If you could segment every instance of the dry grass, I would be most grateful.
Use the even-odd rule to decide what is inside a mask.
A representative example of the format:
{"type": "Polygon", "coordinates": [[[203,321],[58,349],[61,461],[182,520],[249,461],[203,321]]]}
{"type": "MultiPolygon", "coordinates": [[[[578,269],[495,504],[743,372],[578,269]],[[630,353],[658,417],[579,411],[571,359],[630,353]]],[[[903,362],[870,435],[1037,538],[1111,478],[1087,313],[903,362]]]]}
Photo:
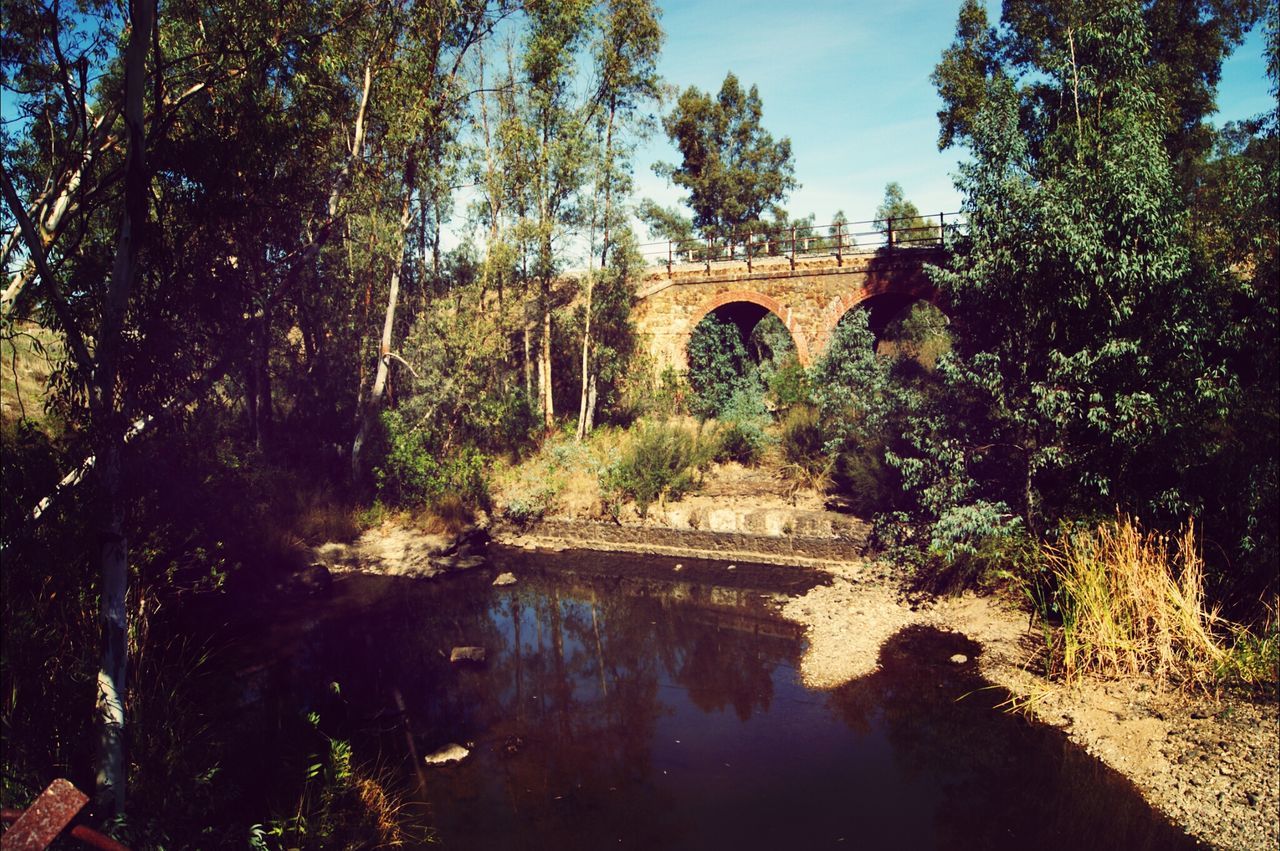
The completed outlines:
{"type": "Polygon", "coordinates": [[[474,512],[464,500],[455,495],[447,495],[431,506],[420,510],[413,517],[413,523],[417,528],[432,534],[458,534],[474,522],[474,512]]]}
{"type": "Polygon", "coordinates": [[[1206,608],[1203,589],[1204,565],[1191,522],[1174,538],[1143,532],[1132,518],[1122,517],[1091,530],[1068,534],[1058,546],[1046,548],[1046,558],[1056,577],[1063,625],[1059,661],[1068,680],[1089,673],[1105,676],[1151,676],[1160,686],[1170,683],[1210,687],[1229,656],[1217,634],[1231,629],[1215,609],[1206,608]]]}
{"type": "Polygon", "coordinates": [[[305,497],[298,509],[297,516],[291,525],[293,534],[306,543],[319,544],[332,541],[343,542],[353,542],[362,531],[356,509],[336,498],[325,489],[305,497]]]}
{"type": "Polygon", "coordinates": [[[0,341],[0,415],[6,420],[25,418],[40,420],[44,417],[47,398],[47,383],[57,365],[65,357],[61,341],[55,333],[30,322],[17,322],[0,341]]]}

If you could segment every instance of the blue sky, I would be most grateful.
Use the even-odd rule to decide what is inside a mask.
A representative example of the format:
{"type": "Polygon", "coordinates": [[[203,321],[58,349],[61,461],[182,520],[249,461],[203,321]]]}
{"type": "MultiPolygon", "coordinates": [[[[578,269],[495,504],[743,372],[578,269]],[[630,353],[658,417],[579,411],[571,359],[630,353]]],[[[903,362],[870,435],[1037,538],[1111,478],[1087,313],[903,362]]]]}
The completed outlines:
{"type": "MultiPolygon", "coordinates": [[[[689,85],[717,92],[727,71],[733,70],[744,86],[757,85],[763,102],[763,124],[775,137],[790,136],[799,187],[785,204],[792,215],[816,214],[818,224],[828,223],[840,208],[854,221],[872,218],[888,181],[900,182],[906,194],[925,213],[957,210],[961,201],[951,182],[959,152],[937,150],[939,100],[928,78],[944,49],[952,42],[960,0],[898,0],[894,2],[820,0],[785,6],[773,0],[736,0],[732,3],[671,0],[662,3],[666,41],[658,69],[665,81],[682,89],[689,85]]],[[[1262,33],[1259,27],[1226,63],[1219,92],[1219,121],[1248,117],[1273,107],[1262,57],[1262,33]]],[[[682,194],[652,173],[654,161],[679,162],[678,154],[660,130],[636,152],[636,196],[676,204],[682,194]]],[[[998,4],[990,0],[991,18],[998,18],[998,4]]]]}

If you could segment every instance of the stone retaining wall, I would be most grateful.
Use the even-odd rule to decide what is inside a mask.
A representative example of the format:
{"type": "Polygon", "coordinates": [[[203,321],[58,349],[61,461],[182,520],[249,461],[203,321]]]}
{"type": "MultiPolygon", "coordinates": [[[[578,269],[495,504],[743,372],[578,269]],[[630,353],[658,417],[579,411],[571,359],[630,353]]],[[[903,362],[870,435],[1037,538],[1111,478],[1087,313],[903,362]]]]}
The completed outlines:
{"type": "MultiPolygon", "coordinates": [[[[500,524],[491,530],[494,539],[507,545],[531,548],[576,548],[693,558],[752,561],[780,564],[808,565],[827,562],[853,562],[861,560],[868,551],[869,525],[861,520],[834,515],[837,520],[827,519],[829,532],[821,537],[798,534],[754,534],[747,532],[723,532],[585,521],[547,520],[522,529],[500,524]]],[[[807,512],[816,515],[828,512],[807,512]]]]}

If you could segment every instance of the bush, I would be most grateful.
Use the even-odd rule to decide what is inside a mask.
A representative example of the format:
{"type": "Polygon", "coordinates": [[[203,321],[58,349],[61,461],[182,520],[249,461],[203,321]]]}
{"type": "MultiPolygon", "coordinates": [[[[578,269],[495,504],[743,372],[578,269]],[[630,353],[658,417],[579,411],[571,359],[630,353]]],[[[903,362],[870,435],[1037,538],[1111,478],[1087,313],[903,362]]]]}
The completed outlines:
{"type": "Polygon", "coordinates": [[[783,473],[799,487],[809,487],[820,492],[827,490],[831,485],[833,462],[825,447],[826,442],[817,407],[803,403],[791,409],[783,421],[780,440],[783,458],[786,464],[783,473]]]}
{"type": "Polygon", "coordinates": [[[488,450],[495,453],[505,452],[512,458],[518,457],[522,450],[530,446],[541,425],[540,419],[529,397],[520,389],[512,389],[504,393],[488,395],[479,402],[475,426],[477,440],[488,450]]]}
{"type": "Polygon", "coordinates": [[[776,410],[787,411],[795,406],[808,404],[810,400],[810,389],[808,373],[794,354],[788,354],[767,378],[769,396],[776,410]]]}
{"type": "Polygon", "coordinates": [[[650,423],[640,427],[616,464],[605,470],[601,490],[614,498],[615,508],[620,498],[634,500],[641,515],[645,515],[653,502],[670,498],[677,499],[695,487],[695,473],[707,460],[706,446],[690,431],[669,423],[650,423]]]}
{"type": "Polygon", "coordinates": [[[693,392],[690,407],[693,413],[703,419],[719,416],[738,391],[757,382],[758,378],[737,325],[721,319],[714,314],[708,314],[695,327],[688,344],[688,382],[693,392]]]}
{"type": "Polygon", "coordinates": [[[373,468],[379,499],[391,504],[409,507],[434,506],[447,496],[456,497],[470,504],[484,507],[488,506],[488,488],[485,476],[486,460],[482,453],[471,447],[463,448],[444,458],[437,457],[424,430],[408,426],[397,411],[385,411],[381,418],[386,444],[386,453],[381,463],[373,468]]]}
{"type": "Polygon", "coordinates": [[[721,426],[715,433],[713,459],[718,462],[735,461],[750,466],[758,463],[773,440],[766,431],[770,418],[759,393],[749,389],[740,389],[730,397],[720,416],[721,426]]]}
{"type": "Polygon", "coordinates": [[[880,442],[873,440],[863,442],[850,439],[839,449],[833,459],[831,479],[835,488],[844,494],[851,510],[860,516],[869,518],[880,512],[894,510],[903,495],[899,471],[886,462],[884,448],[880,442]]]}

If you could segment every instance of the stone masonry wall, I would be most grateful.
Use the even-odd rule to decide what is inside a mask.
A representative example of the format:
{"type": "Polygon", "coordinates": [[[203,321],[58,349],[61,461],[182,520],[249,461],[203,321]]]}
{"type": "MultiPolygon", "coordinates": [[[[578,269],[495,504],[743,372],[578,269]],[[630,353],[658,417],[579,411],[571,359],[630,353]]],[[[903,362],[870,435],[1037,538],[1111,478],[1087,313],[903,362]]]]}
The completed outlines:
{"type": "Polygon", "coordinates": [[[924,270],[925,264],[941,262],[942,255],[937,249],[900,249],[870,255],[797,257],[794,268],[787,257],[774,257],[753,260],[749,269],[745,261],[714,263],[709,270],[701,263],[655,268],[641,285],[634,315],[641,335],[647,338],[659,372],[669,366],[681,370],[687,369],[687,343],[694,327],[710,311],[732,302],[750,302],[772,311],[792,333],[800,360],[805,366],[821,355],[837,322],[851,307],[880,295],[900,295],[933,300],[935,291],[924,270]]]}

